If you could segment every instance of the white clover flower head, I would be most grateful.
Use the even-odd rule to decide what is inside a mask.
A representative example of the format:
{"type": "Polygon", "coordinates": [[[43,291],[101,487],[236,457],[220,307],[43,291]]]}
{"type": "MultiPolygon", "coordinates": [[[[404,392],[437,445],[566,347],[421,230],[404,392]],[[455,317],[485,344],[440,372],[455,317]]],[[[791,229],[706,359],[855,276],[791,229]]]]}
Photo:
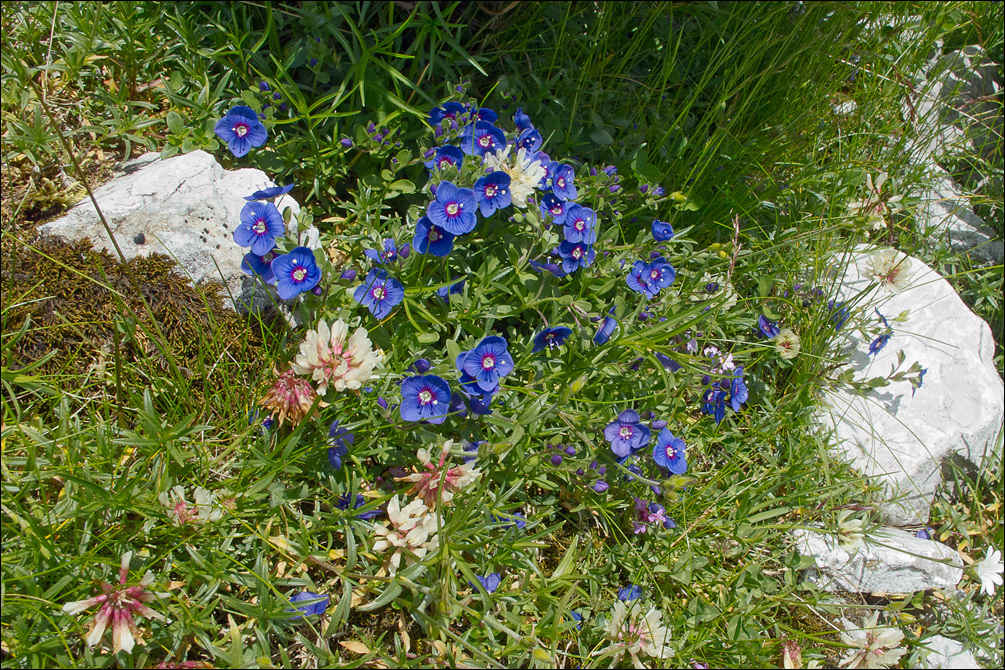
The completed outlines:
{"type": "Polygon", "coordinates": [[[178,526],[189,524],[202,524],[217,521],[222,517],[223,512],[217,503],[215,494],[204,488],[197,486],[193,492],[194,503],[189,503],[186,499],[185,486],[177,485],[168,490],[159,494],[158,499],[167,509],[166,514],[173,525],[178,526]]]}
{"type": "Polygon", "coordinates": [[[879,612],[875,612],[865,620],[861,628],[843,619],[844,632],[839,634],[843,643],[854,648],[841,660],[840,665],[854,670],[886,668],[897,663],[906,650],[898,648],[905,636],[898,628],[884,627],[877,627],[879,612]]]}
{"type": "Polygon", "coordinates": [[[513,144],[509,144],[505,147],[500,149],[494,154],[485,154],[485,165],[495,170],[501,170],[511,178],[510,191],[512,202],[515,207],[523,209],[527,207],[527,199],[538,186],[547,173],[546,168],[522,147],[518,149],[515,157],[511,157],[513,144]]]}
{"type": "Polygon", "coordinates": [[[1003,563],[1002,553],[992,546],[990,546],[983,560],[975,564],[973,567],[981,583],[981,590],[980,592],[989,596],[993,596],[997,585],[1003,585],[1003,572],[1005,572],[1005,563],[1003,563]]]}
{"type": "Polygon", "coordinates": [[[898,203],[904,196],[898,195],[887,198],[882,195],[882,189],[888,178],[887,172],[880,172],[874,184],[871,174],[866,174],[866,183],[867,195],[866,199],[850,202],[847,206],[850,213],[854,216],[863,216],[873,230],[880,230],[887,226],[886,216],[891,210],[889,204],[898,203]]]}
{"type": "Polygon", "coordinates": [[[864,538],[864,520],[860,518],[851,519],[847,518],[853,514],[853,510],[843,510],[839,515],[837,520],[839,532],[839,543],[842,547],[851,548],[857,547],[862,545],[864,538]]]}
{"type": "Polygon", "coordinates": [[[898,294],[906,288],[912,274],[911,270],[912,262],[909,257],[891,248],[886,248],[875,251],[867,261],[864,268],[864,277],[878,282],[887,293],[898,294]]]}
{"type": "Polygon", "coordinates": [[[429,508],[435,507],[438,499],[441,504],[450,503],[455,493],[460,491],[479,477],[481,473],[471,461],[458,466],[447,467],[447,460],[453,444],[453,440],[447,440],[441,448],[437,463],[432,462],[430,451],[422,447],[418,449],[417,454],[420,466],[416,472],[395,480],[412,482],[412,486],[407,494],[419,496],[429,508]]]}
{"type": "Polygon", "coordinates": [[[781,330],[774,338],[775,347],[776,351],[781,358],[788,360],[795,358],[798,354],[800,349],[800,338],[790,329],[786,328],[781,330]]]}
{"type": "Polygon", "coordinates": [[[360,327],[349,337],[347,324],[340,318],[330,325],[322,319],[315,330],[309,330],[300,346],[298,355],[291,366],[295,373],[311,377],[318,386],[318,394],[324,396],[330,386],[339,392],[358,389],[367,381],[374,377],[374,369],[381,365],[383,357],[380,350],[373,350],[366,328],[360,327]]]}
{"type": "Polygon", "coordinates": [[[670,629],[661,625],[662,613],[654,607],[649,609],[645,616],[641,616],[641,604],[635,601],[629,609],[624,602],[619,600],[615,604],[605,627],[605,633],[611,644],[607,648],[593,653],[611,655],[611,664],[616,665],[626,653],[630,655],[637,666],[642,666],[637,657],[641,654],[660,659],[670,658],[674,653],[670,645],[670,629]]]}
{"type": "Polygon", "coordinates": [[[401,509],[399,498],[396,494],[389,503],[387,509],[388,521],[382,524],[374,523],[373,529],[377,537],[372,549],[376,553],[391,551],[389,574],[393,576],[399,568],[403,555],[409,565],[423,558],[428,552],[433,551],[438,547],[438,539],[436,535],[439,525],[438,519],[428,509],[421,499],[414,500],[401,509]]]}
{"type": "Polygon", "coordinates": [[[128,570],[133,552],[126,552],[121,557],[118,584],[101,583],[102,594],[80,601],[68,602],[63,606],[62,611],[69,615],[77,614],[95,606],[101,606],[95,616],[85,640],[89,647],[100,643],[109,624],[112,626],[113,654],[121,650],[131,652],[136,644],[144,644],[141,633],[134,620],[134,616],[137,616],[166,621],[164,616],[148,607],[146,603],[170,595],[147,590],[154,580],[153,574],[149,570],[136,585],[127,588],[128,570]]]}

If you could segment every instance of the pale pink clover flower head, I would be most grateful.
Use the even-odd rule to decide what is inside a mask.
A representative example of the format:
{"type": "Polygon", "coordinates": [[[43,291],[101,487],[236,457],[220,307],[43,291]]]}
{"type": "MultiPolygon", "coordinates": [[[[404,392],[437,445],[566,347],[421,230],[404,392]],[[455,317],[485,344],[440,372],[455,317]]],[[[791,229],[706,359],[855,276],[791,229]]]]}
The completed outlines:
{"type": "Polygon", "coordinates": [[[893,248],[883,248],[874,252],[864,263],[863,274],[866,278],[877,282],[887,293],[900,294],[908,285],[912,275],[912,262],[911,258],[893,248]]]}
{"type": "Polygon", "coordinates": [[[435,506],[438,499],[441,504],[449,504],[455,493],[460,491],[479,477],[481,473],[471,461],[458,466],[447,467],[447,459],[453,444],[453,440],[447,440],[441,448],[438,460],[434,465],[429,450],[422,448],[418,449],[417,455],[420,465],[418,471],[395,480],[412,482],[412,487],[408,490],[408,494],[415,495],[424,501],[425,505],[431,508],[435,506]]]}
{"type": "Polygon", "coordinates": [[[864,621],[861,628],[847,620],[842,621],[845,631],[839,634],[842,642],[852,648],[839,664],[854,670],[887,668],[897,663],[906,650],[898,648],[905,636],[898,628],[886,627],[877,627],[879,611],[876,611],[864,621]]]}
{"type": "Polygon", "coordinates": [[[194,503],[189,503],[186,499],[185,486],[177,485],[157,496],[159,500],[167,509],[166,514],[174,526],[183,526],[187,524],[201,524],[218,521],[222,516],[223,510],[217,503],[215,494],[204,488],[197,486],[193,492],[194,503]]]}
{"type": "Polygon", "coordinates": [[[130,653],[136,644],[144,644],[140,631],[134,620],[135,615],[165,622],[167,618],[145,605],[155,599],[166,598],[169,594],[147,590],[154,580],[153,574],[148,571],[137,585],[126,587],[132,552],[126,552],[122,556],[120,564],[118,584],[101,583],[101,594],[83,600],[66,603],[61,610],[66,614],[74,615],[96,606],[100,607],[92,623],[85,640],[88,646],[94,646],[100,643],[108,626],[112,626],[113,654],[121,650],[130,653]]]}
{"type": "Polygon", "coordinates": [[[309,330],[299,348],[299,352],[291,366],[295,373],[311,377],[318,386],[317,393],[324,397],[330,386],[339,392],[358,389],[375,376],[374,369],[382,364],[383,356],[379,349],[374,350],[365,328],[359,327],[349,337],[347,324],[340,318],[329,325],[323,318],[315,329],[309,330]]]}
{"type": "Polygon", "coordinates": [[[388,520],[383,523],[374,523],[373,529],[377,538],[372,548],[375,553],[392,552],[389,562],[389,573],[392,577],[399,569],[403,555],[408,566],[421,559],[428,553],[438,548],[438,539],[436,535],[439,525],[438,519],[428,509],[421,499],[414,500],[403,508],[400,505],[399,495],[395,495],[388,504],[387,511],[388,520]]]}
{"type": "Polygon", "coordinates": [[[639,658],[640,654],[659,659],[668,659],[675,653],[670,645],[670,629],[662,625],[662,613],[653,606],[643,617],[640,602],[634,602],[630,608],[621,600],[615,602],[604,631],[611,644],[605,649],[595,651],[594,655],[611,656],[611,665],[616,665],[626,653],[630,655],[636,667],[643,667],[639,658]]]}

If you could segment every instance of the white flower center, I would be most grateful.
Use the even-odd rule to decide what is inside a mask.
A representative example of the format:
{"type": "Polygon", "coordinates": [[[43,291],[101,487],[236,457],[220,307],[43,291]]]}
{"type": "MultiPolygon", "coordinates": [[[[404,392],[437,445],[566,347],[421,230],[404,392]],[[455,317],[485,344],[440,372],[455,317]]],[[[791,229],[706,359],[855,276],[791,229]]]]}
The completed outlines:
{"type": "Polygon", "coordinates": [[[619,432],[619,436],[623,439],[626,439],[631,437],[633,433],[631,426],[622,426],[619,432]]]}
{"type": "Polygon", "coordinates": [[[493,355],[485,355],[482,360],[482,365],[483,369],[488,370],[492,369],[495,363],[495,359],[493,355]]]}
{"type": "Polygon", "coordinates": [[[449,216],[456,216],[460,209],[460,205],[457,203],[449,203],[446,207],[446,211],[449,216]]]}
{"type": "Polygon", "coordinates": [[[582,256],[582,250],[580,247],[576,247],[572,252],[572,254],[571,254],[573,258],[579,260],[582,256]]]}
{"type": "Polygon", "coordinates": [[[492,147],[492,138],[488,135],[483,135],[479,140],[480,146],[485,147],[492,147]]]}
{"type": "Polygon", "coordinates": [[[488,185],[485,189],[485,196],[489,198],[495,197],[497,193],[497,187],[494,185],[488,185]]]}
{"type": "Polygon", "coordinates": [[[233,132],[239,137],[244,137],[249,131],[248,126],[243,123],[238,123],[233,126],[233,132]]]}
{"type": "Polygon", "coordinates": [[[433,395],[429,389],[422,389],[418,395],[419,400],[421,404],[426,405],[433,401],[433,395]]]}
{"type": "Polygon", "coordinates": [[[292,274],[294,280],[298,282],[303,281],[307,273],[306,268],[301,267],[297,267],[292,274]]]}
{"type": "Polygon", "coordinates": [[[383,300],[386,296],[386,292],[383,287],[375,287],[372,292],[372,296],[377,300],[383,300]]]}
{"type": "Polygon", "coordinates": [[[267,228],[264,218],[259,218],[258,220],[257,218],[253,227],[254,232],[259,234],[263,234],[267,228]]]}
{"type": "Polygon", "coordinates": [[[436,242],[443,238],[442,237],[436,228],[431,228],[429,234],[429,242],[436,242]]]}

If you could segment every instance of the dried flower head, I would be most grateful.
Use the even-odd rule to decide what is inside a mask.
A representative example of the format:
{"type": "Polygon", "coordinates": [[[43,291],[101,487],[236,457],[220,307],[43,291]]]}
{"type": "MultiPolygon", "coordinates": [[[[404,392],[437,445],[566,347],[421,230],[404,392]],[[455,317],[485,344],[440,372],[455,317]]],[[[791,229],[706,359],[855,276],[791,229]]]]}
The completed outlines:
{"type": "Polygon", "coordinates": [[[607,648],[593,653],[611,656],[611,664],[616,665],[626,652],[631,656],[635,667],[642,667],[638,654],[644,654],[653,658],[666,659],[674,655],[670,645],[670,630],[661,623],[662,613],[655,608],[650,608],[643,618],[640,603],[636,602],[629,609],[624,602],[619,600],[615,604],[605,627],[606,637],[612,641],[607,648]]]}
{"type": "MultiPolygon", "coordinates": [[[[318,396],[317,392],[308,381],[297,376],[293,369],[289,369],[280,374],[277,368],[273,373],[277,378],[265,395],[259,402],[265,409],[278,415],[278,419],[280,426],[288,418],[294,427],[307,415],[318,396]]],[[[324,407],[328,403],[320,402],[318,407],[324,407]]]]}

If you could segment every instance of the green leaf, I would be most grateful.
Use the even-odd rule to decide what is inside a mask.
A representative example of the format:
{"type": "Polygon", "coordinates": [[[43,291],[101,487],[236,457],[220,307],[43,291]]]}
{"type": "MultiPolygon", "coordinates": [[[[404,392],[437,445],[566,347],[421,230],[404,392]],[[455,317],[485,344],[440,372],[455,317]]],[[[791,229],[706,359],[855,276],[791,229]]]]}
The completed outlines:
{"type": "Polygon", "coordinates": [[[417,335],[417,340],[422,344],[433,344],[439,340],[439,335],[436,333],[428,332],[424,332],[417,335]]]}
{"type": "Polygon", "coordinates": [[[181,135],[185,133],[184,123],[182,118],[176,111],[169,111],[166,118],[167,125],[172,134],[181,135]]]}
{"type": "Polygon", "coordinates": [[[391,583],[379,597],[372,601],[358,607],[357,610],[362,611],[369,611],[380,608],[388,604],[398,596],[402,591],[401,585],[396,581],[391,583]]]}
{"type": "Polygon", "coordinates": [[[416,189],[414,184],[411,181],[404,179],[393,181],[390,187],[392,190],[396,191],[400,194],[409,194],[414,193],[416,189]]]}
{"type": "Polygon", "coordinates": [[[604,129],[598,129],[591,132],[590,135],[591,140],[596,144],[602,146],[614,144],[614,138],[604,129]]]}

